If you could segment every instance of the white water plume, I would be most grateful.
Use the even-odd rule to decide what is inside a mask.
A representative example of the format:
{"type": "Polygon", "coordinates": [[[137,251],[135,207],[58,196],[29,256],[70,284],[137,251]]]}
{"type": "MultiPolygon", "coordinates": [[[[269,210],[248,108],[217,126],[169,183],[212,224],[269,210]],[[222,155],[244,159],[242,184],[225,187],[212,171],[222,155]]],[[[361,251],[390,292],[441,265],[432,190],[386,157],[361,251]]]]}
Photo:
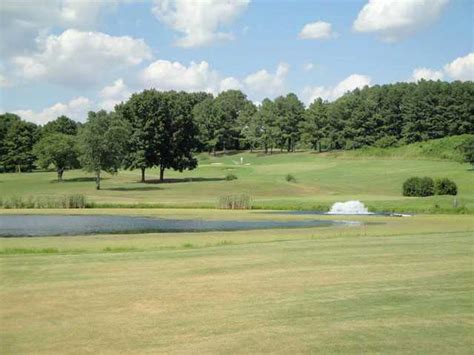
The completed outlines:
{"type": "Polygon", "coordinates": [[[333,204],[330,210],[327,214],[331,214],[334,215],[338,214],[343,215],[357,215],[361,214],[365,215],[374,213],[369,212],[367,207],[360,201],[354,200],[356,201],[337,202],[333,204]]]}

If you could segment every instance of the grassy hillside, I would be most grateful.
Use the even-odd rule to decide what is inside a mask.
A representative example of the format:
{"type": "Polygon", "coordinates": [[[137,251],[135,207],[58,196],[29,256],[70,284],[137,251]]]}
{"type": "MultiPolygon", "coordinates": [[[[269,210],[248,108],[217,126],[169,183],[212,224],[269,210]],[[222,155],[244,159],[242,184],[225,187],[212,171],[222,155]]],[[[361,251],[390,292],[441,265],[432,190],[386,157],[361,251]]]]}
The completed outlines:
{"type": "MultiPolygon", "coordinates": [[[[469,216],[439,216],[403,218],[365,217],[361,219],[380,222],[358,227],[233,232],[88,236],[84,237],[22,238],[0,239],[0,265],[0,340],[3,354],[28,353],[180,353],[187,352],[216,353],[414,353],[466,354],[472,351],[472,224],[469,216]]],[[[241,212],[217,211],[117,210],[115,213],[195,216],[221,218],[230,213],[241,219],[262,217],[259,211],[241,212]]],[[[97,209],[95,213],[114,213],[97,209]]]]}
{"type": "Polygon", "coordinates": [[[355,199],[361,200],[373,210],[407,212],[474,212],[474,174],[469,165],[454,161],[425,157],[431,155],[436,158],[449,156],[462,138],[458,137],[451,138],[386,150],[372,150],[341,153],[321,154],[306,152],[266,155],[259,153],[241,153],[215,157],[205,154],[199,155],[199,167],[193,171],[179,172],[167,171],[168,182],[161,184],[156,182],[160,172],[156,169],[147,170],[148,183],[139,183],[140,171],[120,171],[118,175],[105,177],[101,192],[94,189],[93,177],[80,170],[65,172],[65,182],[57,183],[55,172],[39,172],[19,174],[0,174],[0,196],[7,198],[11,196],[60,196],[66,194],[79,193],[87,196],[88,201],[100,207],[113,206],[200,207],[215,207],[220,196],[231,194],[244,193],[252,196],[254,208],[287,209],[308,209],[327,210],[333,202],[355,199]],[[448,177],[458,184],[460,194],[456,198],[457,208],[453,207],[455,199],[451,196],[436,196],[425,198],[406,198],[401,195],[402,182],[410,176],[448,177]],[[225,181],[226,174],[237,175],[237,180],[225,181]],[[290,183],[284,178],[289,173],[297,180],[290,183]]]}
{"type": "Polygon", "coordinates": [[[335,156],[376,158],[381,157],[397,159],[402,159],[425,158],[439,160],[448,160],[462,162],[463,160],[463,156],[458,148],[468,137],[472,137],[472,135],[460,135],[458,136],[454,136],[410,144],[397,147],[383,148],[370,147],[357,150],[332,153],[335,156]]]}

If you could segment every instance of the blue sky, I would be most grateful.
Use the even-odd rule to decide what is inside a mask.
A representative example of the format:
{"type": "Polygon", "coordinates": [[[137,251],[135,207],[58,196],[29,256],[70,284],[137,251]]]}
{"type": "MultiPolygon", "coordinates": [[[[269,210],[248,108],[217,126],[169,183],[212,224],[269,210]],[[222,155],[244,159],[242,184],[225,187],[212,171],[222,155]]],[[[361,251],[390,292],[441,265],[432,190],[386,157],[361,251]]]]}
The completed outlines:
{"type": "Polygon", "coordinates": [[[42,124],[64,113],[77,120],[85,120],[87,110],[108,109],[134,92],[153,87],[163,90],[204,90],[216,94],[225,89],[240,88],[255,102],[294,91],[306,104],[319,96],[332,101],[354,87],[422,79],[474,80],[474,2],[470,0],[331,0],[291,1],[226,0],[89,1],[59,0],[22,2],[3,0],[0,6],[1,16],[0,111],[16,112],[26,119],[42,124]]]}

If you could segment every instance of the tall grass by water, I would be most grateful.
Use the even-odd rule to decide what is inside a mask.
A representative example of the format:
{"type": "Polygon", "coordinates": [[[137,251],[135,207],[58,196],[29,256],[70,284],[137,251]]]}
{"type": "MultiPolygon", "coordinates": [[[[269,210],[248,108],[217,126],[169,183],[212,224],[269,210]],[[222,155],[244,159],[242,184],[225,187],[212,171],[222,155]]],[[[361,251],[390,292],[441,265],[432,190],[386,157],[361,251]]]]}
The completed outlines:
{"type": "Polygon", "coordinates": [[[0,197],[0,208],[9,209],[26,209],[37,208],[41,209],[56,208],[64,208],[68,209],[85,208],[87,207],[86,197],[81,194],[69,194],[71,195],[57,196],[53,197],[47,196],[34,196],[24,197],[18,196],[4,197],[0,197]]]}
{"type": "Polygon", "coordinates": [[[236,195],[231,195],[221,196],[219,199],[218,204],[218,208],[223,209],[250,209],[252,208],[251,203],[251,199],[249,195],[243,194],[238,194],[236,195]]]}

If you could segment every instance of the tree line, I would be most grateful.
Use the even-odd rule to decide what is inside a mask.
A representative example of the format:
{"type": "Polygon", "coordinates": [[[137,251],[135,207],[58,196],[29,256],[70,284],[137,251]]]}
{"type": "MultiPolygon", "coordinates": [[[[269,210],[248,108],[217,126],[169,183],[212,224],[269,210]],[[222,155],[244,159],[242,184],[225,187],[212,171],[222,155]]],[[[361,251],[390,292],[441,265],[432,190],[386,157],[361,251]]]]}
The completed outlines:
{"type": "Polygon", "coordinates": [[[81,167],[96,174],[97,188],[100,188],[100,171],[116,172],[119,168],[140,169],[142,182],[146,177],[146,168],[159,167],[161,182],[166,169],[182,170],[195,168],[198,164],[193,152],[204,151],[214,154],[219,151],[248,149],[261,150],[270,154],[275,150],[292,152],[298,149],[330,150],[335,149],[356,149],[367,146],[388,147],[447,136],[474,133],[474,82],[449,82],[423,80],[417,83],[401,83],[355,89],[333,102],[316,99],[306,108],[295,94],[291,93],[273,100],[265,99],[258,107],[239,90],[225,91],[216,96],[201,92],[191,93],[171,91],[163,92],[152,89],[133,94],[130,99],[116,106],[113,112],[89,112],[86,122],[82,124],[63,116],[42,126],[25,121],[15,114],[7,113],[0,115],[0,171],[30,171],[38,167],[47,168],[54,165],[60,181],[64,170],[81,167]]]}

